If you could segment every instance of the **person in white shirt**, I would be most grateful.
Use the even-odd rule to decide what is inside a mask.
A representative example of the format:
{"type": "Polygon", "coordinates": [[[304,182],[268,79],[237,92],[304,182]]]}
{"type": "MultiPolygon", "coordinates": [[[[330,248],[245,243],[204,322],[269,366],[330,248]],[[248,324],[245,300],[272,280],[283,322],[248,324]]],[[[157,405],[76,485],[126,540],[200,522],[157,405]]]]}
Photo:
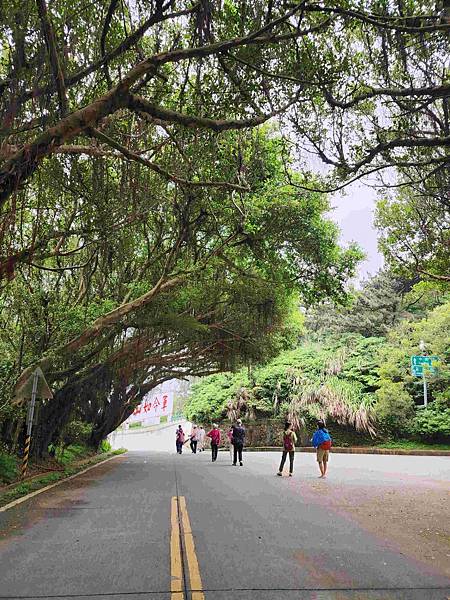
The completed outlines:
{"type": "Polygon", "coordinates": [[[198,448],[199,452],[202,452],[204,449],[204,441],[206,433],[205,432],[204,428],[201,426],[197,428],[197,432],[198,448]]]}

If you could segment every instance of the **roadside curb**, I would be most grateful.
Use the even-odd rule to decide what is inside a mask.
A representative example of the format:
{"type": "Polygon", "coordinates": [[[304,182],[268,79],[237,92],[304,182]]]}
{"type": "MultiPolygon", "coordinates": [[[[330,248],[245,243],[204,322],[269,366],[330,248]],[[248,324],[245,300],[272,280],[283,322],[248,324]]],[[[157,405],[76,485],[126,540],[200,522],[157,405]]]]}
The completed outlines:
{"type": "Polygon", "coordinates": [[[11,508],[28,500],[37,495],[53,488],[77,477],[78,476],[83,474],[98,466],[102,465],[112,460],[124,455],[126,453],[122,453],[110,457],[102,461],[100,461],[74,474],[60,480],[54,483],[34,491],[11,502],[5,505],[0,507],[0,513],[6,511],[11,508]]]}
{"type": "MultiPolygon", "coordinates": [[[[364,447],[344,447],[332,446],[331,453],[350,454],[398,455],[419,456],[450,456],[450,450],[419,450],[391,449],[364,447]]],[[[278,447],[247,447],[244,449],[248,452],[280,452],[282,449],[278,447]]],[[[296,448],[296,452],[315,453],[316,449],[312,447],[301,447],[296,448]]]]}

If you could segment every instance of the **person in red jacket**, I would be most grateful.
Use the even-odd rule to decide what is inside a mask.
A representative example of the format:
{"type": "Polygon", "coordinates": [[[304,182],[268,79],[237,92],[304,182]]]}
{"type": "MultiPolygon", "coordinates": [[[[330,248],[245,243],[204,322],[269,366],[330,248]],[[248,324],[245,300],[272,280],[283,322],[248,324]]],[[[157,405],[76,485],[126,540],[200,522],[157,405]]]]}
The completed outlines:
{"type": "Polygon", "coordinates": [[[212,458],[212,462],[215,462],[217,458],[218,453],[218,449],[220,442],[221,434],[220,436],[220,431],[218,428],[217,424],[213,424],[213,428],[207,434],[207,438],[208,436],[211,440],[212,458]]]}
{"type": "Polygon", "coordinates": [[[178,454],[182,454],[182,449],[185,442],[185,435],[181,425],[179,425],[177,430],[176,431],[176,449],[178,454]]]}

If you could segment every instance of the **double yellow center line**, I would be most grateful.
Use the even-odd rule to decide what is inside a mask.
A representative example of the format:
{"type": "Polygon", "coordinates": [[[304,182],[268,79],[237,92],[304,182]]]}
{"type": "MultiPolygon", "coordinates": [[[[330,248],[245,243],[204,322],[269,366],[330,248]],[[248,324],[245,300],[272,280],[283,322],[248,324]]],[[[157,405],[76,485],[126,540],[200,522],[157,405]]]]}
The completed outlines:
{"type": "Polygon", "coordinates": [[[203,588],[189,517],[184,496],[174,496],[171,501],[171,540],[170,544],[171,552],[171,596],[172,600],[185,600],[183,564],[182,545],[185,553],[191,590],[198,590],[192,592],[192,600],[204,600],[204,594],[202,590],[203,588]]]}

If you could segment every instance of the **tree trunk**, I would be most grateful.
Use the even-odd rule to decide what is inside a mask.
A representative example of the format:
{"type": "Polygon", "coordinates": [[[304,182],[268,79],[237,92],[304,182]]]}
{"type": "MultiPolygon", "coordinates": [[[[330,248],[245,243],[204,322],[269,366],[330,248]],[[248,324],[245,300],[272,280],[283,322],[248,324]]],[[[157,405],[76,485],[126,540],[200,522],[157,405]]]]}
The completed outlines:
{"type": "Polygon", "coordinates": [[[60,434],[69,421],[71,416],[74,404],[73,388],[63,388],[55,394],[53,399],[43,404],[39,413],[39,418],[33,429],[32,435],[31,454],[34,458],[43,458],[48,456],[48,446],[58,440],[60,434]]]}
{"type": "MultiPolygon", "coordinates": [[[[129,397],[129,391],[127,394],[127,389],[128,385],[121,385],[112,392],[109,401],[99,413],[94,423],[92,432],[88,444],[95,449],[97,449],[102,440],[106,439],[107,435],[113,431],[133,412],[136,402],[132,404],[128,405],[129,397]]],[[[140,402],[141,396],[138,397],[140,402]]]]}

